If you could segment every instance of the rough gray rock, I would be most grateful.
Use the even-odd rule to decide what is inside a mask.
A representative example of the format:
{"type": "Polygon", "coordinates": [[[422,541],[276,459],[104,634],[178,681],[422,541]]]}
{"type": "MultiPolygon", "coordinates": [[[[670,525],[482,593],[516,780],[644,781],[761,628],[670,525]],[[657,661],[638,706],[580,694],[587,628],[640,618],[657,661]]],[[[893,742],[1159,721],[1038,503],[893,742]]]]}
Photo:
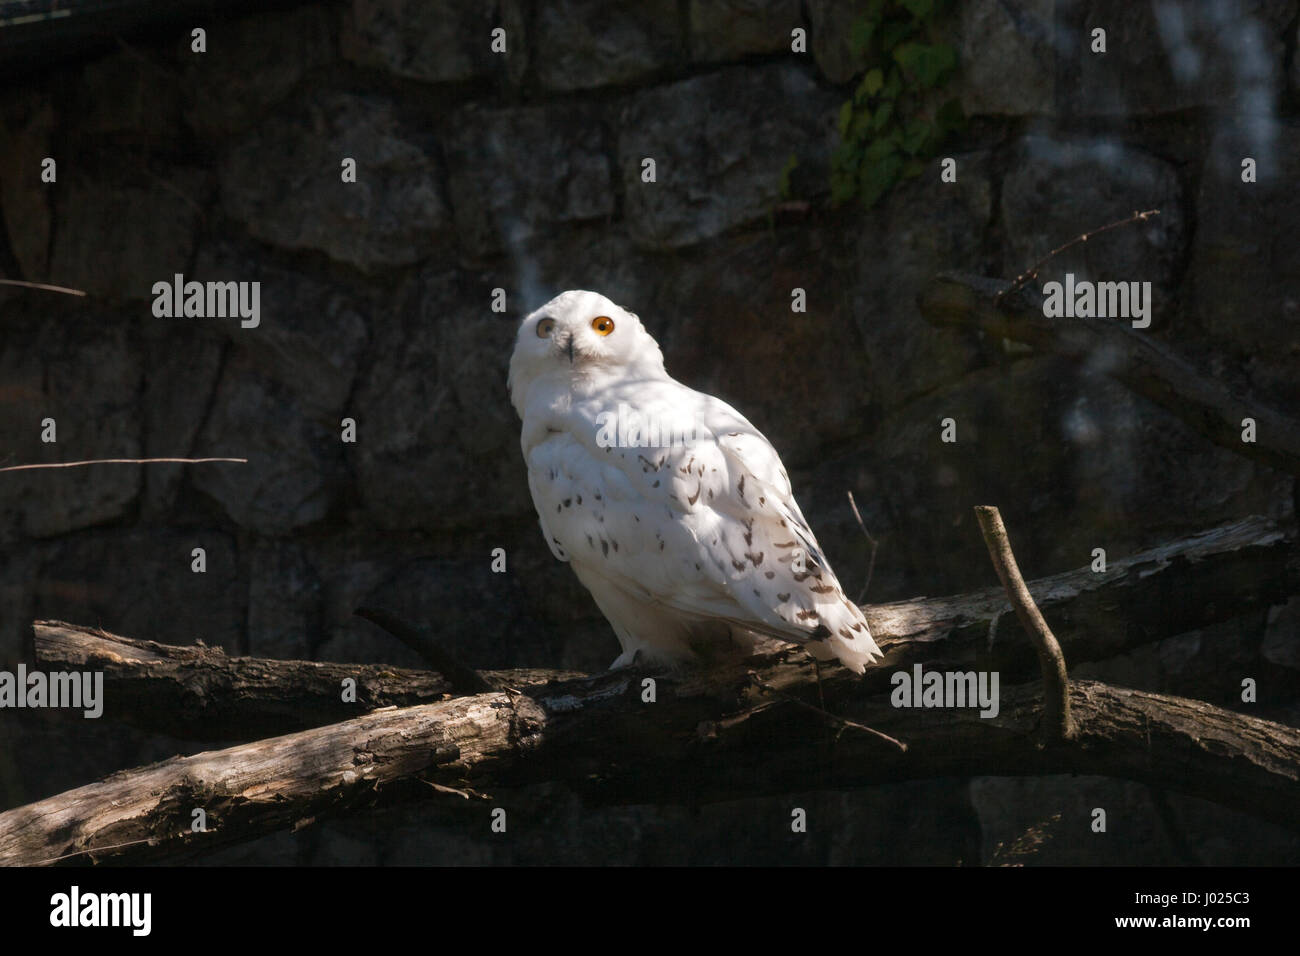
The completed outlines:
{"type": "Polygon", "coordinates": [[[42,281],[48,279],[49,251],[53,208],[52,185],[40,181],[42,160],[52,155],[51,136],[56,122],[51,96],[39,89],[27,95],[8,96],[0,107],[0,167],[10,172],[0,178],[0,208],[10,248],[27,280],[42,281]]]}
{"type": "Polygon", "coordinates": [[[1091,0],[1067,14],[1071,21],[1064,31],[1067,37],[1065,53],[1077,57],[1078,69],[1062,71],[1063,94],[1073,110],[1084,115],[1148,115],[1205,106],[1221,106],[1235,113],[1273,113],[1286,86],[1282,69],[1285,50],[1284,30],[1295,15],[1295,4],[1289,0],[1229,0],[1213,3],[1134,3],[1129,0],[1091,0]],[[1092,29],[1106,29],[1106,53],[1091,52],[1092,29]]]}
{"type": "MultiPolygon", "coordinates": [[[[1300,92],[1300,58],[1292,57],[1290,80],[1291,92],[1293,96],[1300,92]]],[[[1293,48],[1300,47],[1300,24],[1298,22],[1292,42],[1293,48]]]]}
{"type": "Polygon", "coordinates": [[[856,0],[807,0],[807,8],[811,23],[810,46],[818,68],[827,79],[836,84],[846,83],[865,68],[865,60],[854,54],[850,41],[853,23],[862,15],[862,4],[856,0]]]}
{"type": "Polygon", "coordinates": [[[554,0],[538,6],[536,30],[536,72],[544,87],[557,90],[572,90],[622,84],[644,77],[685,58],[676,0],[644,0],[636,4],[611,4],[596,0],[554,0]]]}
{"type": "Polygon", "coordinates": [[[979,777],[971,780],[969,791],[984,835],[980,863],[997,866],[1037,865],[1062,866],[1086,864],[1187,866],[1236,864],[1291,865],[1300,851],[1300,841],[1295,834],[1209,802],[1172,793],[1163,795],[1141,783],[1078,775],[1038,777],[979,777]],[[1106,832],[1093,832],[1094,809],[1106,810],[1106,832]],[[1167,800],[1167,809],[1161,810],[1159,800],[1167,800]]]}
{"type": "Polygon", "coordinates": [[[971,337],[950,329],[937,329],[923,320],[916,307],[916,298],[937,273],[953,269],[988,274],[986,236],[992,214],[994,180],[989,152],[956,153],[957,182],[940,182],[940,159],[931,160],[919,178],[898,184],[877,208],[867,212],[852,210],[856,234],[847,238],[843,276],[839,284],[849,302],[849,321],[857,327],[867,365],[865,385],[879,413],[888,413],[916,397],[953,382],[980,364],[980,352],[971,337]]]}
{"type": "Polygon", "coordinates": [[[336,423],[344,412],[368,338],[367,314],[380,314],[389,304],[386,298],[355,291],[344,279],[329,281],[276,264],[263,254],[231,244],[216,244],[203,247],[196,258],[193,277],[200,281],[256,281],[260,283],[260,325],[245,329],[240,322],[222,319],[209,320],[212,330],[232,343],[236,352],[246,357],[252,366],[287,390],[307,408],[336,423]]]}
{"type": "Polygon", "coordinates": [[[0,666],[9,669],[21,660],[30,660],[35,586],[46,546],[39,544],[26,543],[19,545],[8,543],[0,552],[0,666]]]}
{"type": "MultiPolygon", "coordinates": [[[[517,571],[511,568],[507,552],[505,573],[493,573],[491,548],[466,552],[457,559],[424,558],[405,564],[364,598],[364,604],[388,609],[404,620],[427,631],[441,645],[467,665],[477,668],[501,668],[521,665],[518,630],[531,625],[517,571]]],[[[531,640],[528,653],[553,659],[555,651],[531,640]]]]}
{"type": "Polygon", "coordinates": [[[34,615],[38,618],[52,618],[100,625],[113,632],[171,644],[191,644],[199,640],[224,647],[229,654],[242,653],[242,637],[245,625],[247,585],[240,574],[235,543],[229,535],[206,529],[181,530],[173,528],[139,527],[128,529],[95,530],[60,539],[49,551],[36,583],[34,615]],[[199,546],[206,552],[206,572],[192,571],[192,550],[199,546]]]}
{"type": "Polygon", "coordinates": [[[1261,649],[1263,657],[1271,663],[1294,670],[1300,671],[1300,598],[1291,598],[1287,603],[1269,609],[1265,636],[1261,649]]]}
{"type": "Polygon", "coordinates": [[[791,51],[793,28],[804,26],[798,0],[691,0],[689,11],[690,45],[693,59],[702,62],[715,62],[731,60],[747,55],[791,51]]]}
{"type": "Polygon", "coordinates": [[[184,270],[192,255],[196,233],[212,186],[209,172],[177,164],[153,169],[151,160],[140,161],[120,151],[105,150],[94,157],[82,157],[74,173],[65,162],[59,166],[60,180],[54,196],[54,237],[50,274],[59,283],[114,301],[149,299],[153,284],[184,270]]]}
{"type": "Polygon", "coordinates": [[[1289,480],[1232,453],[1211,445],[1164,411],[1132,395],[1101,373],[1094,360],[1081,364],[1051,357],[1029,357],[1005,369],[990,368],[917,399],[880,423],[863,455],[878,476],[891,520],[883,532],[895,534],[901,563],[924,572],[912,584],[927,593],[953,593],[990,584],[987,554],[972,513],[973,504],[989,503],[1001,506],[1022,569],[1030,578],[1080,567],[1090,561],[1093,548],[1104,547],[1111,558],[1133,552],[1168,537],[1168,528],[1187,527],[1187,515],[1195,515],[1193,528],[1206,528],[1246,513],[1280,514],[1278,508],[1289,496],[1289,480]],[[947,417],[956,421],[956,443],[941,442],[941,421],[947,417]]]}
{"type": "Polygon", "coordinates": [[[253,544],[249,574],[248,620],[248,653],[253,656],[290,660],[310,660],[313,645],[318,639],[321,621],[321,580],[306,555],[304,547],[296,542],[280,539],[263,539],[253,544]]]}
{"type": "Polygon", "coordinates": [[[512,817],[528,821],[509,842],[482,838],[462,824],[451,824],[421,804],[338,818],[295,833],[291,844],[269,837],[257,842],[262,852],[254,858],[234,847],[213,860],[225,863],[283,859],[297,851],[302,862],[319,866],[370,860],[387,865],[445,864],[452,865],[716,865],[719,859],[747,865],[957,865],[978,863],[979,833],[966,788],[957,781],[946,779],[884,785],[853,792],[823,791],[764,797],[697,806],[594,806],[565,785],[548,783],[493,792],[512,817]],[[791,833],[788,822],[793,807],[803,808],[817,825],[805,833],[791,833]],[[584,832],[582,840],[556,841],[554,834],[584,832]],[[762,823],[738,825],[738,821],[768,821],[770,829],[762,823]]]}
{"type": "MultiPolygon", "coordinates": [[[[1259,610],[1151,644],[1140,645],[1128,653],[1103,660],[1081,663],[1070,668],[1070,676],[1206,701],[1230,709],[1242,707],[1240,681],[1243,676],[1253,676],[1264,689],[1278,686],[1260,649],[1266,623],[1267,612],[1259,610]]],[[[1265,707],[1273,695],[1266,690],[1263,696],[1265,707]]]]}
{"type": "Polygon", "coordinates": [[[304,100],[276,112],[230,150],[220,165],[221,203],[227,214],[246,225],[252,236],[285,249],[314,249],[366,273],[388,270],[428,258],[449,236],[452,218],[439,189],[440,165],[428,146],[404,130],[391,101],[340,93],[314,92],[304,100]],[[343,159],[356,159],[357,182],[342,182],[343,159]]]}
{"type": "Polygon", "coordinates": [[[356,616],[355,610],[366,603],[366,597],[404,565],[427,556],[433,551],[455,551],[460,542],[440,537],[435,543],[427,536],[417,533],[406,534],[389,531],[377,538],[371,531],[372,524],[368,521],[360,527],[354,525],[326,537],[315,538],[305,543],[307,561],[320,577],[320,631],[313,639],[312,659],[345,663],[380,663],[419,668],[428,666],[417,654],[370,622],[356,616]]]}
{"type": "Polygon", "coordinates": [[[248,464],[216,463],[191,472],[191,483],[216,501],[238,526],[266,535],[283,534],[323,519],[340,494],[345,480],[340,424],[308,409],[284,386],[262,375],[248,356],[234,353],[224,365],[212,409],[197,442],[207,456],[247,457],[248,464]]]}
{"type": "Polygon", "coordinates": [[[427,82],[454,82],[507,74],[516,79],[525,67],[527,46],[522,7],[514,0],[487,3],[482,0],[455,0],[449,3],[430,4],[416,0],[354,0],[344,20],[341,45],[344,57],[364,66],[376,67],[400,76],[427,82]],[[492,52],[492,31],[499,27],[506,31],[506,54],[492,52]]]}
{"type": "Polygon", "coordinates": [[[1062,281],[1067,272],[1096,281],[1152,281],[1155,321],[1159,321],[1179,280],[1187,237],[1183,211],[1184,194],[1175,166],[1144,151],[1107,140],[1060,140],[1030,135],[1019,142],[1002,190],[1002,216],[1008,244],[1002,274],[1012,278],[1053,250],[1089,230],[1120,220],[1139,210],[1159,209],[1161,214],[1145,223],[1124,226],[1061,254],[1044,267],[1037,282],[1062,281]]]}
{"type": "MultiPolygon", "coordinates": [[[[145,325],[146,377],[144,385],[143,410],[144,457],[208,457],[204,449],[195,446],[195,441],[212,399],[220,367],[222,345],[215,332],[209,329],[194,329],[194,319],[158,319],[145,325]]],[[[162,517],[173,507],[182,480],[190,468],[210,466],[156,463],[143,467],[144,493],[142,499],[142,516],[150,520],[162,517]]]]}
{"type": "Polygon", "coordinates": [[[669,374],[693,388],[717,395],[735,406],[776,446],[788,468],[814,458],[827,446],[863,435],[870,394],[870,359],[858,334],[846,286],[852,282],[843,232],[808,228],[709,241],[692,256],[666,258],[656,271],[669,280],[648,300],[630,305],[661,342],[669,374]],[[794,288],[804,290],[806,312],[792,312],[794,288]]]}
{"type": "Polygon", "coordinates": [[[629,233],[642,247],[657,248],[688,245],[767,215],[780,198],[780,174],[793,154],[810,177],[824,183],[839,97],[821,90],[798,66],[782,65],[728,69],[633,95],[622,112],[617,150],[629,233]],[[656,182],[642,182],[644,158],[655,159],[656,182]],[[703,121],[685,127],[679,120],[684,115],[703,117],[703,121]]]}
{"type": "MultiPolygon", "coordinates": [[[[42,311],[40,321],[7,318],[5,340],[0,346],[0,435],[4,436],[5,465],[139,457],[142,425],[137,400],[142,374],[141,357],[128,336],[122,316],[103,313],[84,317],[76,308],[42,311]],[[55,419],[56,443],[41,442],[42,420],[55,419]]],[[[142,479],[141,467],[129,465],[102,465],[62,469],[47,469],[5,474],[0,499],[0,536],[47,537],[109,521],[123,515],[139,493],[142,479]]]]}
{"type": "Polygon", "coordinates": [[[505,372],[518,318],[491,312],[491,288],[479,282],[461,284],[456,274],[425,275],[405,288],[391,317],[375,339],[372,364],[362,372],[353,406],[358,423],[357,443],[346,447],[367,519],[386,529],[435,530],[474,526],[524,514],[531,508],[519,448],[519,423],[508,397],[505,372]]]}
{"type": "Polygon", "coordinates": [[[251,125],[285,97],[313,70],[321,67],[337,57],[338,18],[327,7],[311,4],[288,11],[269,11],[232,21],[216,21],[208,24],[207,53],[191,54],[187,41],[181,54],[186,80],[181,86],[186,96],[184,111],[186,121],[202,137],[215,140],[251,125]]]}
{"type": "Polygon", "coordinates": [[[458,239],[473,257],[512,247],[559,224],[611,217],[615,210],[611,169],[605,145],[605,134],[595,111],[579,106],[552,106],[505,109],[480,109],[472,106],[456,113],[447,128],[445,145],[458,239]]]}
{"type": "Polygon", "coordinates": [[[132,50],[119,50],[86,64],[68,107],[69,113],[78,117],[78,134],[85,137],[112,136],[119,143],[149,143],[162,146],[174,140],[181,109],[180,86],[176,81],[178,71],[173,63],[132,50]]]}
{"type": "Polygon", "coordinates": [[[1270,127],[1272,136],[1261,136],[1245,122],[1239,127],[1225,129],[1217,136],[1206,153],[1197,202],[1197,232],[1194,239],[1189,270],[1191,316],[1218,344],[1234,353],[1252,356],[1259,364],[1277,366],[1282,377],[1291,379],[1290,394],[1296,395],[1295,367],[1300,351],[1300,246],[1292,237],[1294,223],[1300,220],[1300,200],[1294,186],[1300,174],[1300,125],[1291,122],[1270,127]],[[1257,182],[1242,182],[1242,161],[1248,156],[1256,161],[1257,182]]]}
{"type": "Polygon", "coordinates": [[[1021,116],[1053,113],[1055,104],[1055,46],[1059,41],[1054,18],[1056,5],[1054,0],[970,0],[961,4],[954,23],[946,28],[952,31],[960,65],[956,85],[965,115],[1021,116]]]}

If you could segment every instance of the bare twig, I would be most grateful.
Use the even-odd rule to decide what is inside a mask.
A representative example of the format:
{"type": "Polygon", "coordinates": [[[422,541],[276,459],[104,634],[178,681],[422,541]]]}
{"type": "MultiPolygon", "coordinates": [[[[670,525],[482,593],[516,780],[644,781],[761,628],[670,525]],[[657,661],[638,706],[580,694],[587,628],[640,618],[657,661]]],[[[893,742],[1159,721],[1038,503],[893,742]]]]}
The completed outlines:
{"type": "Polygon", "coordinates": [[[1018,291],[1037,276],[1042,267],[1058,255],[1076,245],[1087,242],[1090,238],[1121,226],[1137,222],[1144,222],[1160,213],[1156,208],[1141,212],[1135,212],[1128,217],[1082,234],[1053,250],[1016,278],[1012,284],[998,293],[996,298],[999,302],[1003,297],[1018,291]]]}
{"type": "Polygon", "coordinates": [[[1044,687],[1044,733],[1048,742],[1071,739],[1075,734],[1070,712],[1068,680],[1064,656],[1059,644],[1041,614],[1022,577],[1010,545],[1008,536],[998,508],[994,506],[976,506],[975,512],[993,564],[1022,625],[1033,641],[1039,658],[1044,687]]]}
{"type": "Polygon", "coordinates": [[[855,501],[851,489],[847,494],[853,513],[860,527],[870,546],[870,552],[868,568],[864,584],[857,598],[856,603],[861,605],[864,601],[873,577],[878,544],[878,542],[866,528],[855,501]]]}
{"type": "Polygon", "coordinates": [[[84,297],[88,294],[85,291],[62,286],[18,280],[6,279],[0,279],[0,285],[5,285],[47,291],[51,291],[80,297],[84,297]]]}
{"type": "Polygon", "coordinates": [[[114,459],[105,459],[55,463],[24,464],[0,468],[0,472],[77,467],[98,464],[136,464],[159,463],[183,463],[190,464],[197,463],[222,462],[247,463],[248,459],[244,458],[199,458],[195,459],[183,458],[114,459]]]}
{"type": "MultiPolygon", "coordinates": [[[[832,713],[820,707],[778,690],[760,678],[756,672],[751,671],[749,675],[751,682],[761,690],[787,702],[820,715],[841,732],[846,729],[855,729],[875,736],[897,747],[900,752],[906,752],[908,748],[907,744],[895,738],[868,726],[832,713]]],[[[820,694],[820,673],[818,669],[817,676],[820,694]]]]}
{"type": "Polygon", "coordinates": [[[78,850],[58,856],[34,861],[29,865],[36,866],[44,866],[63,861],[82,855],[90,855],[92,863],[97,862],[93,856],[110,851],[119,850],[129,847],[144,844],[155,845],[158,841],[153,837],[104,846],[100,846],[78,850]]]}

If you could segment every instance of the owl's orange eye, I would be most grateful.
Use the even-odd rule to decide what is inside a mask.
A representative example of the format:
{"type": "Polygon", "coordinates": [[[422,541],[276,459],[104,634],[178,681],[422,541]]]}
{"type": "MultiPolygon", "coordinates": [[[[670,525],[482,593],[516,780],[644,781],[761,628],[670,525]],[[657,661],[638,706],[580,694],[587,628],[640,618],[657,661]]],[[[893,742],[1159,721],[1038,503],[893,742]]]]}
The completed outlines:
{"type": "Polygon", "coordinates": [[[556,323],[554,319],[548,317],[540,320],[536,327],[536,335],[541,338],[549,337],[556,323]]]}
{"type": "Polygon", "coordinates": [[[612,319],[607,316],[598,316],[592,320],[591,326],[599,335],[606,336],[610,334],[614,329],[615,325],[612,319]]]}

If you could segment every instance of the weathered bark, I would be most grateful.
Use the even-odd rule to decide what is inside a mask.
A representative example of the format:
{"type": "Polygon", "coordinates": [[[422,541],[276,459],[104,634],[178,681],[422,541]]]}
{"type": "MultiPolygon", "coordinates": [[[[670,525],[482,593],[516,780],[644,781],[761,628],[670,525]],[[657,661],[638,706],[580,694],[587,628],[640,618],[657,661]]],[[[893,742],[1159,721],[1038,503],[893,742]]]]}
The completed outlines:
{"type": "MultiPolygon", "coordinates": [[[[1106,572],[1094,572],[1087,567],[1030,581],[1028,586],[1038,607],[1060,643],[1069,665],[1110,658],[1146,644],[1278,603],[1300,592],[1300,551],[1269,519],[1254,516],[1122,558],[1108,560],[1106,572]]],[[[888,672],[920,663],[928,669],[960,670],[977,663],[983,669],[998,670],[1007,683],[1027,682],[1039,673],[1038,656],[1002,589],[996,587],[943,598],[921,598],[864,607],[873,635],[887,655],[883,666],[866,673],[867,686],[882,690],[888,687],[888,672]]]]}
{"type": "MultiPolygon", "coordinates": [[[[47,670],[93,667],[105,670],[106,719],[122,719],[140,728],[196,740],[252,739],[346,719],[380,706],[432,702],[453,690],[438,674],[375,666],[287,662],[227,657],[219,648],[164,646],[61,622],[39,621],[34,624],[36,660],[47,670]],[[343,704],[339,688],[344,677],[357,679],[358,702],[343,704]]],[[[1281,602],[1300,591],[1300,558],[1294,545],[1268,519],[1253,517],[1110,562],[1105,572],[1095,573],[1086,568],[1031,581],[1029,588],[1071,664],[1108,658],[1144,644],[1281,602]]],[[[867,691],[887,692],[891,672],[918,664],[937,670],[996,669],[1007,684],[1029,681],[1040,671],[1036,652],[999,587],[966,594],[865,606],[873,635],[887,657],[861,679],[867,691]],[[996,637],[989,647],[990,626],[996,619],[996,637]]],[[[526,671],[483,672],[485,680],[494,687],[526,680],[526,671]]]]}
{"type": "Polygon", "coordinates": [[[998,301],[997,296],[1006,283],[974,276],[947,273],[936,277],[918,296],[918,306],[923,316],[933,324],[977,329],[994,336],[1028,344],[1042,351],[1073,357],[1104,355],[1103,371],[1133,391],[1169,411],[1200,434],[1224,448],[1291,475],[1300,476],[1300,421],[1273,409],[1255,397],[1233,391],[1149,333],[1132,329],[1128,322],[1093,318],[1049,319],[1042,314],[1041,296],[1025,288],[998,301]],[[1256,441],[1242,442],[1243,419],[1256,421],[1256,441]]]}
{"type": "Polygon", "coordinates": [[[197,754],[110,776],[104,780],[0,815],[0,865],[32,865],[56,862],[149,861],[171,858],[195,844],[208,848],[307,823],[314,815],[329,813],[364,800],[376,789],[430,769],[455,778],[502,753],[508,754],[523,744],[530,732],[517,726],[527,705],[513,706],[506,694],[489,694],[400,709],[388,708],[348,721],[217,751],[197,754]],[[207,832],[190,832],[198,808],[205,812],[207,832]]]}
{"type": "Polygon", "coordinates": [[[96,629],[54,621],[37,621],[33,626],[35,658],[45,670],[93,669],[104,672],[105,719],[116,719],[144,729],[189,739],[204,740],[249,739],[334,723],[382,706],[405,706],[441,700],[451,693],[451,687],[438,673],[374,665],[357,665],[228,657],[220,647],[176,646],[118,636],[96,629]],[[356,681],[356,702],[343,700],[343,681],[356,681]]]}
{"type": "Polygon", "coordinates": [[[643,675],[624,672],[550,683],[537,671],[525,692],[499,691],[403,709],[382,710],[335,725],[131,770],[0,815],[0,864],[103,861],[156,863],[295,826],[379,800],[410,799],[415,776],[433,785],[421,791],[453,812],[476,814],[466,824],[488,827],[489,809],[509,802],[474,792],[544,780],[562,780],[593,801],[689,803],[943,775],[1085,773],[1130,778],[1203,797],[1294,829],[1300,828],[1300,730],[1191,701],[1079,681],[1069,687],[1079,735],[1072,741],[1044,747],[1036,741],[1042,701],[1036,687],[1003,688],[999,715],[982,719],[975,710],[896,708],[841,668],[821,681],[828,709],[906,740],[906,753],[851,727],[835,731],[805,704],[819,698],[813,669],[803,652],[785,650],[705,674],[656,679],[657,701],[643,701],[643,675]],[[207,832],[190,831],[196,808],[206,812],[207,832]]]}
{"type": "MultiPolygon", "coordinates": [[[[709,670],[652,675],[629,670],[582,678],[565,672],[516,670],[483,673],[493,691],[400,709],[388,707],[340,723],[140,768],[0,814],[0,864],[169,860],[312,821],[359,805],[426,795],[487,825],[486,789],[560,780],[592,801],[690,803],[935,776],[1086,773],[1127,778],[1205,798],[1300,831],[1300,730],[1190,700],[1084,682],[1067,686],[1075,733],[1042,743],[1043,701],[1039,686],[1006,687],[1034,672],[1037,658],[1027,639],[1013,640],[1012,613],[999,589],[980,594],[900,602],[866,609],[887,660],[862,679],[841,668],[819,672],[804,652],[775,642],[749,657],[722,661],[709,670]],[[913,708],[884,691],[894,671],[920,663],[928,670],[1001,671],[997,714],[981,716],[978,707],[913,708]],[[1003,619],[994,648],[988,650],[989,624],[1003,619]],[[191,830],[196,809],[206,814],[207,830],[191,830]]],[[[1044,616],[1059,616],[1081,658],[1089,659],[1295,594],[1297,573],[1294,545],[1263,519],[1253,518],[1112,563],[1108,572],[1077,571],[1032,583],[1044,616]]],[[[136,720],[163,709],[164,731],[243,728],[235,712],[257,713],[257,728],[285,718],[286,702],[317,697],[317,718],[333,707],[342,678],[369,676],[368,700],[406,693],[406,679],[423,679],[415,693],[442,693],[441,677],[356,666],[230,659],[216,649],[171,647],[51,622],[36,623],[36,644],[42,664],[105,669],[124,716],[136,720]],[[167,713],[179,700],[189,707],[184,722],[167,713]]]]}

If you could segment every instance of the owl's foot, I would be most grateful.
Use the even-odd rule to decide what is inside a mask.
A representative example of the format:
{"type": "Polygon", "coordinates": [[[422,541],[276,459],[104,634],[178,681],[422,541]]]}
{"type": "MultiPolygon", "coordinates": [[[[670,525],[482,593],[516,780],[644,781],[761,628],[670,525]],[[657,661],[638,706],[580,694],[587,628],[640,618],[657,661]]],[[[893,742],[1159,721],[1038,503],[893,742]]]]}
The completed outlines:
{"type": "Polygon", "coordinates": [[[641,648],[636,648],[629,651],[625,651],[616,658],[610,666],[609,670],[616,670],[631,667],[635,665],[640,655],[641,648]]]}

